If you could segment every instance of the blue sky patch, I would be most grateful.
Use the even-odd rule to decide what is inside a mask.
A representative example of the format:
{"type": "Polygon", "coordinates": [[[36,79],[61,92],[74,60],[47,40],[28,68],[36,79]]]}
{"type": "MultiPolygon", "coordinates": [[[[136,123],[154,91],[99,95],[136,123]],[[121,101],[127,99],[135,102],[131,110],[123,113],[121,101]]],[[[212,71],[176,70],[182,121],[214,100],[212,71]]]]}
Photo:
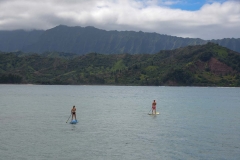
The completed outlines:
{"type": "Polygon", "coordinates": [[[158,0],[158,5],[161,6],[166,6],[174,9],[178,9],[191,11],[195,11],[200,9],[203,5],[207,4],[211,4],[215,2],[222,3],[226,2],[228,0],[158,0]]]}

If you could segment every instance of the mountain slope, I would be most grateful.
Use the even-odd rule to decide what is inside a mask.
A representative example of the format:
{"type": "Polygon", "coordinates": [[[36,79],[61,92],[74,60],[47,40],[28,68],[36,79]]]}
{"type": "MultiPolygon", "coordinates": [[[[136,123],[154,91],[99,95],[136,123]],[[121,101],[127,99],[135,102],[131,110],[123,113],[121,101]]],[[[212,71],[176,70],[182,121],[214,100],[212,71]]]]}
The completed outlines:
{"type": "Polygon", "coordinates": [[[39,30],[28,31],[20,30],[16,30],[14,31],[0,31],[0,50],[2,51],[9,52],[18,51],[23,49],[23,46],[27,46],[32,44],[33,43],[37,42],[39,37],[45,31],[39,30]]]}
{"type": "Polygon", "coordinates": [[[240,54],[240,38],[236,39],[232,38],[223,38],[225,39],[215,40],[211,40],[208,42],[212,42],[220,45],[224,47],[226,47],[233,50],[239,52],[240,54]]]}
{"type": "MultiPolygon", "coordinates": [[[[0,51],[9,52],[18,51],[37,53],[51,52],[55,52],[76,53],[81,55],[93,52],[104,54],[118,54],[122,53],[137,54],[145,53],[150,54],[156,53],[162,50],[170,50],[191,45],[196,45],[205,44],[209,41],[201,40],[202,39],[184,38],[171,36],[154,33],[139,32],[129,31],[108,31],[102,30],[92,27],[69,27],[61,25],[45,31],[0,31],[0,51]]],[[[220,40],[209,40],[238,52],[240,52],[240,39],[224,39],[220,40]]]]}
{"type": "Polygon", "coordinates": [[[25,47],[22,51],[29,52],[34,52],[41,53],[47,51],[68,52],[80,54],[84,54],[94,52],[105,54],[128,53],[134,54],[145,53],[155,53],[161,50],[166,49],[173,49],[189,45],[203,44],[207,42],[199,39],[181,38],[153,33],[149,33],[128,31],[124,31],[120,32],[116,31],[108,31],[97,29],[93,27],[85,27],[87,28],[80,27],[76,27],[58,26],[54,28],[46,31],[45,31],[43,35],[39,37],[38,41],[30,46],[25,47]]]}

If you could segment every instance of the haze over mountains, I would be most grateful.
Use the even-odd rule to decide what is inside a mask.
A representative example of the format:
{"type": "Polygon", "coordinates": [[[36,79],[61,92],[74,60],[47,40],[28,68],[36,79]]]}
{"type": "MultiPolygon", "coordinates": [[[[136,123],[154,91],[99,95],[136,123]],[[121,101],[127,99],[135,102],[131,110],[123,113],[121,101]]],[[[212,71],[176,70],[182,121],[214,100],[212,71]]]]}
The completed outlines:
{"type": "Polygon", "coordinates": [[[94,52],[104,54],[117,54],[121,53],[140,54],[146,53],[151,54],[156,53],[162,50],[170,50],[191,45],[198,45],[205,44],[208,42],[213,42],[228,48],[232,50],[240,53],[240,38],[236,39],[232,38],[228,38],[217,40],[204,40],[197,38],[184,38],[166,35],[162,35],[157,33],[153,33],[129,31],[108,31],[102,30],[92,27],[70,27],[61,25],[45,31],[41,30],[26,31],[22,30],[8,31],[0,31],[0,51],[5,52],[14,52],[18,51],[35,53],[54,52],[76,53],[81,55],[94,52]]]}

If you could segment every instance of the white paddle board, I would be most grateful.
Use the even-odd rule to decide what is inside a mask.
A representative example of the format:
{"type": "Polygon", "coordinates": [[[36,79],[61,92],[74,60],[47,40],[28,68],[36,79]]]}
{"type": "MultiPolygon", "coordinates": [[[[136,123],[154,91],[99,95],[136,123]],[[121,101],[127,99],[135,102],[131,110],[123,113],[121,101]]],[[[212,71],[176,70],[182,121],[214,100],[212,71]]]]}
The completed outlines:
{"type": "Polygon", "coordinates": [[[147,113],[150,115],[158,115],[161,113],[157,112],[156,113],[156,114],[155,113],[151,114],[153,113],[147,113]]]}

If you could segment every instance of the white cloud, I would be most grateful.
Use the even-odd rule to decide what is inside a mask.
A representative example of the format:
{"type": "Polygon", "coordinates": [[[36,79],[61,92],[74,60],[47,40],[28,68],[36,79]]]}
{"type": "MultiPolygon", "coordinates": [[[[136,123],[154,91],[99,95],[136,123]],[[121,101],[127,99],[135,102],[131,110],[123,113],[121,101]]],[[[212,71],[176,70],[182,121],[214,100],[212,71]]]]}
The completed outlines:
{"type": "Polygon", "coordinates": [[[176,3],[180,3],[180,1],[138,0],[68,0],[43,0],[39,1],[31,0],[0,0],[0,30],[27,29],[48,29],[61,24],[71,26],[92,26],[107,30],[129,30],[149,32],[154,32],[176,36],[209,39],[232,38],[230,37],[240,38],[240,2],[236,1],[216,2],[212,1],[206,4],[198,11],[187,11],[179,9],[171,9],[169,5],[176,3]]]}

